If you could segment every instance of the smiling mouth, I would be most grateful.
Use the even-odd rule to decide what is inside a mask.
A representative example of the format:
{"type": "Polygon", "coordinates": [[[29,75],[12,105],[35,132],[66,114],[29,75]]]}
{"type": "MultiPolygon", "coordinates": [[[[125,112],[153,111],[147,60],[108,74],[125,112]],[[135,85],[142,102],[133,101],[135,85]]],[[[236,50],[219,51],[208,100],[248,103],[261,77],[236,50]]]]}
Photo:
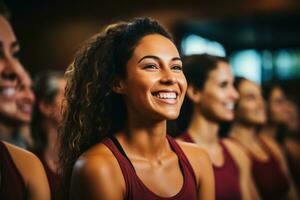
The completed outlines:
{"type": "Polygon", "coordinates": [[[19,104],[18,106],[19,110],[25,113],[27,113],[31,114],[33,109],[33,105],[30,103],[22,103],[24,104],[19,104]]]}
{"type": "Polygon", "coordinates": [[[225,106],[226,109],[230,110],[234,110],[234,108],[235,104],[233,103],[227,103],[225,106]]]}
{"type": "Polygon", "coordinates": [[[9,100],[12,99],[14,99],[16,92],[16,88],[12,87],[0,87],[0,95],[9,100]]]}
{"type": "Polygon", "coordinates": [[[158,91],[160,92],[155,92],[151,94],[162,102],[170,104],[175,104],[177,101],[178,97],[178,93],[173,91],[158,91]]]}

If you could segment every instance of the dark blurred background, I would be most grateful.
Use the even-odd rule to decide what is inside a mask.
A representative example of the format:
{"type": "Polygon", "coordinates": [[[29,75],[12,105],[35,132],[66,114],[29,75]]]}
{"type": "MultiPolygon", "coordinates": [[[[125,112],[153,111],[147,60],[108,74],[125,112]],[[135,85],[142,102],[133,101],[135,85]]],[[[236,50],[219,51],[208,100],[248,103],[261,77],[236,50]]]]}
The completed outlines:
{"type": "Polygon", "coordinates": [[[235,74],[245,76],[259,83],[263,83],[272,80],[277,80],[281,82],[289,95],[294,96],[299,104],[300,69],[300,0],[205,0],[134,0],[128,1],[116,0],[102,1],[98,0],[76,1],[67,0],[63,1],[53,0],[7,0],[6,2],[12,13],[12,22],[22,47],[21,58],[26,68],[34,75],[38,72],[45,69],[64,69],[71,62],[75,52],[83,41],[102,28],[105,24],[138,16],[150,16],[156,18],[173,33],[176,43],[182,54],[189,54],[205,52],[220,55],[226,55],[231,61],[235,74]]]}

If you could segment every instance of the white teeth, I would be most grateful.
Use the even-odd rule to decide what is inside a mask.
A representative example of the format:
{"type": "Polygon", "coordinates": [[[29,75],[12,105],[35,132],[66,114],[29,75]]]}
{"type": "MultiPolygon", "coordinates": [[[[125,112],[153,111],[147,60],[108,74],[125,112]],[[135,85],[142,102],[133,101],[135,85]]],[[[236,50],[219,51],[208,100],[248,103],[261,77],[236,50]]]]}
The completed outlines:
{"type": "Polygon", "coordinates": [[[25,104],[21,106],[21,110],[25,111],[26,112],[31,112],[32,111],[32,107],[31,104],[25,104]]]}
{"type": "Polygon", "coordinates": [[[227,105],[226,103],[226,108],[230,110],[233,110],[234,108],[234,103],[228,103],[227,105]]]}
{"type": "Polygon", "coordinates": [[[16,89],[14,88],[4,88],[6,89],[2,89],[2,94],[3,94],[7,96],[11,96],[15,95],[16,91],[16,89]]]}
{"type": "Polygon", "coordinates": [[[155,95],[159,98],[164,99],[176,99],[177,96],[175,92],[160,92],[155,95]]]}

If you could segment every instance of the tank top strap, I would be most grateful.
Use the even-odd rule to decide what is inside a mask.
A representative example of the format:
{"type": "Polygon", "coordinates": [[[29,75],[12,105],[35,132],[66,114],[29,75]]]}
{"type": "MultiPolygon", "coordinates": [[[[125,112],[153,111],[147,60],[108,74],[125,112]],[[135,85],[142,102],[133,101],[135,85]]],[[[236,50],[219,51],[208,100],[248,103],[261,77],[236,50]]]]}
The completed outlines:
{"type": "Polygon", "coordinates": [[[191,174],[193,178],[195,183],[197,183],[195,174],[193,169],[188,159],[183,151],[179,145],[171,136],[167,135],[167,138],[171,147],[177,155],[180,162],[181,160],[187,168],[188,170],[191,174]]]}
{"type": "Polygon", "coordinates": [[[102,141],[102,143],[107,146],[106,147],[110,149],[110,150],[113,154],[117,160],[121,169],[124,179],[126,188],[125,199],[128,199],[129,193],[131,193],[132,189],[132,185],[130,184],[135,173],[134,168],[117,139],[114,137],[112,136],[102,141]]]}
{"type": "Polygon", "coordinates": [[[269,156],[271,161],[274,162],[278,163],[277,158],[276,160],[275,155],[271,149],[263,139],[259,138],[258,137],[259,142],[262,146],[262,147],[268,155],[269,156]]]}
{"type": "Polygon", "coordinates": [[[191,143],[195,143],[195,142],[188,133],[189,132],[186,132],[182,134],[181,133],[180,137],[183,141],[191,143]]]}
{"type": "Polygon", "coordinates": [[[227,158],[231,158],[232,157],[229,151],[222,140],[220,140],[218,141],[224,153],[225,159],[227,158]]]}
{"type": "Polygon", "coordinates": [[[7,148],[4,143],[0,140],[0,199],[14,199],[18,200],[25,199],[26,197],[26,186],[23,178],[12,158],[7,148]]]}

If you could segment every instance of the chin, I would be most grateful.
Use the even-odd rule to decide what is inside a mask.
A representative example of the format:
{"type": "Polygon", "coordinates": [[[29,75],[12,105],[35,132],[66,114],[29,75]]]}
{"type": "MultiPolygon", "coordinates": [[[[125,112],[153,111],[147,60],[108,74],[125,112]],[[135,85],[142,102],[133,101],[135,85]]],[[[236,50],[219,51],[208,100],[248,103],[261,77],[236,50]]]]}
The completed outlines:
{"type": "Polygon", "coordinates": [[[166,113],[161,113],[163,114],[163,118],[166,120],[174,120],[178,118],[179,114],[179,112],[164,112],[166,113]]]}

